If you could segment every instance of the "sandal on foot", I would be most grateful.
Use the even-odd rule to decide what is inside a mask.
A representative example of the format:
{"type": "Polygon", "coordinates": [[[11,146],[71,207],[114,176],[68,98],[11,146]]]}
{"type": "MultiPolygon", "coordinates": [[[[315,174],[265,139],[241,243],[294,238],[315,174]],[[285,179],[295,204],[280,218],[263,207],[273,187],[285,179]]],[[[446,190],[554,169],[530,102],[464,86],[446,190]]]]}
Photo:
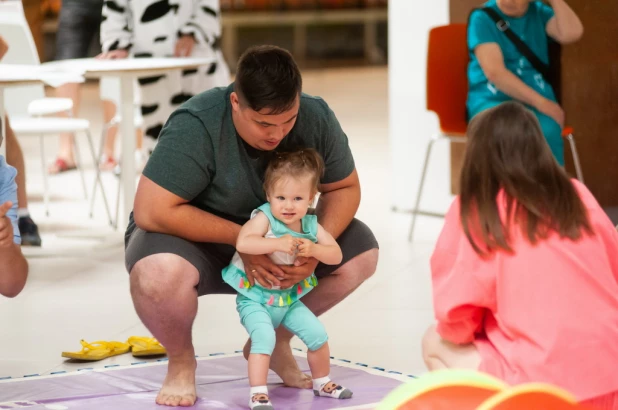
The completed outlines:
{"type": "Polygon", "coordinates": [[[98,168],[102,171],[110,171],[115,170],[115,169],[118,165],[118,163],[114,158],[110,157],[104,156],[98,168]]]}
{"type": "Polygon", "coordinates": [[[146,356],[165,355],[167,350],[153,337],[146,337],[132,336],[126,342],[131,346],[132,354],[133,356],[138,357],[146,356]]]}
{"type": "Polygon", "coordinates": [[[126,353],[130,350],[131,346],[127,343],[119,342],[96,341],[91,343],[81,340],[82,350],[78,352],[62,352],[62,357],[88,361],[98,361],[110,357],[126,353]]]}
{"type": "Polygon", "coordinates": [[[69,165],[67,161],[64,159],[60,158],[56,158],[54,162],[52,163],[48,169],[48,173],[52,175],[53,175],[73,170],[77,169],[76,165],[75,164],[71,165],[69,165]]]}

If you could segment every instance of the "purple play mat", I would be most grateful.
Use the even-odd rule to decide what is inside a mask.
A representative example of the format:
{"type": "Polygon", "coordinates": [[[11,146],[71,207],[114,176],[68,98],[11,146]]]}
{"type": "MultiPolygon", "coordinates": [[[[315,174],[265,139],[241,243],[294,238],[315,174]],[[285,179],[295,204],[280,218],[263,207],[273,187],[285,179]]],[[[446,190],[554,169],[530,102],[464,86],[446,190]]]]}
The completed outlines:
{"type": "MultiPolygon", "coordinates": [[[[27,408],[31,410],[46,409],[58,410],[77,409],[99,410],[103,409],[128,410],[165,409],[155,404],[155,398],[166,374],[167,362],[159,362],[121,367],[90,370],[46,376],[30,377],[0,381],[0,409],[27,408]]],[[[270,396],[276,408],[281,410],[370,409],[396,387],[406,380],[405,376],[333,359],[331,377],[354,391],[353,399],[342,400],[314,397],[312,390],[302,390],[284,387],[277,375],[271,374],[268,381],[270,396]]],[[[193,409],[247,409],[249,386],[247,376],[247,363],[240,354],[199,357],[196,377],[198,400],[193,409]]],[[[296,357],[301,369],[308,371],[308,364],[304,358],[296,357]]]]}

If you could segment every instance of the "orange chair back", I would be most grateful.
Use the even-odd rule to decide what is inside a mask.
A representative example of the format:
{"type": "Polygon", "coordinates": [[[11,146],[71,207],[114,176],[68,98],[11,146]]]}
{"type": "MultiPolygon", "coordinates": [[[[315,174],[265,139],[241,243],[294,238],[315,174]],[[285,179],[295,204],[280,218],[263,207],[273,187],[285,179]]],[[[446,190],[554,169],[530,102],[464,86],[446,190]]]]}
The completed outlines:
{"type": "Polygon", "coordinates": [[[469,58],[467,48],[467,33],[466,24],[451,24],[431,29],[429,35],[427,63],[427,109],[436,113],[439,118],[441,130],[448,134],[464,134],[467,127],[466,115],[465,111],[468,88],[467,69],[469,58]]]}

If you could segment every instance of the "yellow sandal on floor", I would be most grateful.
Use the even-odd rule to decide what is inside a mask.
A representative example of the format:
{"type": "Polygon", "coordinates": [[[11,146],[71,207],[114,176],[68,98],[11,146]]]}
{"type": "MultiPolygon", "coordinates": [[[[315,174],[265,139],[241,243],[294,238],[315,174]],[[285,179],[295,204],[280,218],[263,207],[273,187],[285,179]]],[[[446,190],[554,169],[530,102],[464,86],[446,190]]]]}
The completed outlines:
{"type": "Polygon", "coordinates": [[[148,356],[165,355],[167,350],[153,337],[148,337],[132,336],[126,341],[131,347],[132,355],[136,357],[148,356]]]}
{"type": "Polygon", "coordinates": [[[88,361],[98,361],[110,357],[126,353],[131,349],[131,346],[127,343],[112,341],[113,342],[103,341],[96,341],[91,343],[81,340],[82,350],[78,352],[62,352],[62,357],[88,361]]]}

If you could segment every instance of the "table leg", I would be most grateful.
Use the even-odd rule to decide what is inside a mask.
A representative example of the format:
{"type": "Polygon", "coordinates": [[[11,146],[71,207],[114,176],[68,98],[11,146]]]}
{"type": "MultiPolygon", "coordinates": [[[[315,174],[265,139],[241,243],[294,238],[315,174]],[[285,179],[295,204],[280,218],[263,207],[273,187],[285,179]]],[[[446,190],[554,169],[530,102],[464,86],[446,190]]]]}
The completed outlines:
{"type": "Polygon", "coordinates": [[[119,226],[124,227],[128,221],[129,215],[133,208],[133,204],[135,195],[135,177],[136,179],[135,166],[136,134],[134,123],[134,99],[133,82],[136,79],[131,75],[120,75],[121,87],[121,118],[120,131],[122,140],[121,145],[121,182],[123,189],[123,204],[120,215],[118,215],[119,222],[119,226]]]}

